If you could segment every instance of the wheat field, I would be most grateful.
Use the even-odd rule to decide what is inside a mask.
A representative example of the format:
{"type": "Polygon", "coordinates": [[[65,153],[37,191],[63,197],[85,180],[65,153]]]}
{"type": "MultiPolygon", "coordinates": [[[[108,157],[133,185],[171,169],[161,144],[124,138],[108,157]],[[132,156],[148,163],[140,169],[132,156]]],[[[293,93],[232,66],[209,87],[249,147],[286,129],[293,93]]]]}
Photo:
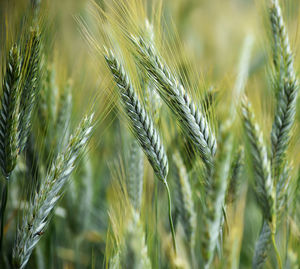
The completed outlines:
{"type": "Polygon", "coordinates": [[[0,2],[1,68],[0,145],[0,269],[39,269],[120,268],[137,269],[150,268],[215,269],[262,268],[295,269],[300,268],[300,107],[298,99],[300,60],[298,29],[300,25],[300,2],[295,0],[138,0],[6,0],[0,2]]]}

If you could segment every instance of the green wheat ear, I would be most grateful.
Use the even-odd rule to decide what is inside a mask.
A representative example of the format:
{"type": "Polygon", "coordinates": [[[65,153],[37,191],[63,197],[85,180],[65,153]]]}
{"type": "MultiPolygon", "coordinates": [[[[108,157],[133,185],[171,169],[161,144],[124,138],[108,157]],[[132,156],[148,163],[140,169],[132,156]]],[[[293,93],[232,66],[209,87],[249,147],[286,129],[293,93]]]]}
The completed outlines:
{"type": "Polygon", "coordinates": [[[127,190],[130,201],[137,213],[140,213],[142,200],[143,183],[144,171],[144,156],[143,152],[141,148],[136,140],[135,140],[131,143],[129,161],[128,165],[129,169],[127,179],[126,181],[127,185],[127,190]]]}
{"type": "Polygon", "coordinates": [[[158,91],[161,97],[176,115],[182,127],[182,129],[187,136],[192,142],[209,170],[211,170],[214,156],[216,152],[217,144],[209,123],[205,115],[200,111],[184,88],[177,79],[171,72],[166,64],[160,58],[157,54],[152,44],[147,44],[142,37],[136,38],[132,36],[131,40],[139,57],[140,63],[147,71],[149,75],[155,83],[158,91]]]}
{"type": "Polygon", "coordinates": [[[242,114],[245,132],[247,139],[249,143],[249,153],[251,160],[252,168],[254,173],[255,181],[254,180],[257,198],[263,214],[266,220],[272,223],[272,219],[275,213],[275,190],[271,174],[270,162],[267,155],[267,150],[263,140],[263,136],[258,125],[255,120],[255,117],[250,103],[245,96],[242,101],[242,114]]]}
{"type": "Polygon", "coordinates": [[[123,104],[131,124],[133,132],[142,148],[159,180],[164,181],[166,180],[168,172],[168,160],[162,143],[158,133],[154,126],[153,122],[140,101],[123,67],[110,51],[109,55],[105,56],[106,61],[113,75],[121,94],[122,102],[123,104]]]}
{"type": "Polygon", "coordinates": [[[22,77],[20,106],[19,135],[19,145],[21,152],[25,148],[26,144],[30,131],[32,123],[32,119],[33,109],[35,104],[38,91],[38,83],[40,67],[40,34],[38,30],[31,30],[29,40],[26,44],[25,51],[25,57],[22,66],[22,77]]]}
{"type": "Polygon", "coordinates": [[[151,118],[140,101],[124,68],[115,57],[112,51],[111,51],[104,56],[110,70],[119,89],[123,105],[128,117],[133,132],[143,150],[155,173],[158,179],[164,183],[168,196],[168,202],[169,220],[172,236],[174,249],[176,253],[175,233],[171,213],[171,199],[169,187],[167,182],[168,168],[168,161],[166,153],[162,144],[158,133],[151,118]]]}
{"type": "MultiPolygon", "coordinates": [[[[6,72],[3,81],[3,89],[2,104],[0,114],[0,164],[3,176],[9,181],[10,176],[16,165],[17,157],[19,153],[18,140],[18,131],[19,109],[19,98],[20,94],[19,90],[20,70],[20,62],[21,62],[18,49],[16,45],[14,45],[9,52],[9,53],[6,65],[6,72]]],[[[5,180],[3,187],[1,199],[0,218],[0,253],[2,254],[3,235],[5,211],[7,202],[8,188],[8,182],[5,180]]]]}
{"type": "Polygon", "coordinates": [[[4,77],[3,84],[3,88],[2,105],[0,115],[0,162],[3,174],[5,178],[9,179],[11,173],[15,167],[17,158],[19,152],[18,141],[18,133],[19,111],[19,103],[20,91],[19,87],[20,75],[20,58],[19,51],[16,45],[14,45],[9,52],[6,68],[6,73],[4,77]]]}
{"type": "Polygon", "coordinates": [[[277,0],[272,0],[270,11],[270,16],[273,38],[273,59],[275,75],[274,76],[274,87],[276,91],[277,102],[271,135],[272,149],[272,166],[276,183],[280,173],[290,139],[290,133],[295,120],[296,106],[296,102],[299,88],[293,65],[294,63],[294,58],[290,47],[288,35],[284,23],[279,4],[277,0]]]}
{"type": "Polygon", "coordinates": [[[93,127],[93,114],[83,119],[75,131],[73,136],[70,137],[67,147],[61,151],[53,162],[47,174],[45,179],[41,184],[39,191],[35,193],[24,213],[22,222],[18,229],[15,244],[13,250],[13,261],[15,268],[19,268],[21,269],[25,267],[36,245],[47,228],[50,221],[54,209],[60,199],[71,174],[75,168],[76,162],[80,155],[87,145],[92,133],[93,127]]]}

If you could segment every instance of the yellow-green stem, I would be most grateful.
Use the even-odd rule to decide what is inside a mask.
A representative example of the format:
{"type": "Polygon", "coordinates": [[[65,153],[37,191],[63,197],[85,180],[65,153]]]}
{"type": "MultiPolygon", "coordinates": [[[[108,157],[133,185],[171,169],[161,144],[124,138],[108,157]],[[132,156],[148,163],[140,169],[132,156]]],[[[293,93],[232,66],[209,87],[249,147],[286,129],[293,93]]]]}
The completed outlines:
{"type": "Polygon", "coordinates": [[[163,181],[167,191],[168,197],[168,206],[169,220],[171,231],[172,236],[173,244],[175,254],[176,256],[176,244],[175,233],[172,219],[171,204],[171,199],[170,192],[167,181],[165,180],[163,181]]]}
{"type": "Polygon", "coordinates": [[[272,241],[275,252],[278,265],[279,269],[282,269],[282,264],[280,255],[276,244],[275,237],[275,233],[272,232],[272,241]]]}

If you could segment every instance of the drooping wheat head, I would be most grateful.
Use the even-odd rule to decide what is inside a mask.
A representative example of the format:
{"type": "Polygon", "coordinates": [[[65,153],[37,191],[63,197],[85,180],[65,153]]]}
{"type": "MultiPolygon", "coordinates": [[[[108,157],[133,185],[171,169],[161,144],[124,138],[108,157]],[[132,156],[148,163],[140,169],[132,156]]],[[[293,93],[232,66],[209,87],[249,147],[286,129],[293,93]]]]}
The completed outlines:
{"type": "Polygon", "coordinates": [[[193,142],[200,155],[207,167],[211,166],[213,162],[213,158],[216,152],[217,144],[214,135],[205,115],[202,113],[194,103],[184,88],[163,62],[157,54],[152,44],[147,44],[142,37],[139,38],[131,37],[132,42],[140,58],[141,64],[147,71],[150,76],[156,84],[159,93],[161,97],[176,115],[182,127],[182,129],[186,134],[189,139],[193,142]]]}
{"type": "Polygon", "coordinates": [[[158,179],[165,182],[168,172],[168,160],[159,136],[157,132],[151,119],[145,110],[133,88],[133,87],[122,65],[118,61],[115,57],[111,51],[109,54],[105,56],[106,61],[112,73],[120,91],[121,96],[123,104],[131,123],[133,131],[143,150],[153,168],[158,179]]]}

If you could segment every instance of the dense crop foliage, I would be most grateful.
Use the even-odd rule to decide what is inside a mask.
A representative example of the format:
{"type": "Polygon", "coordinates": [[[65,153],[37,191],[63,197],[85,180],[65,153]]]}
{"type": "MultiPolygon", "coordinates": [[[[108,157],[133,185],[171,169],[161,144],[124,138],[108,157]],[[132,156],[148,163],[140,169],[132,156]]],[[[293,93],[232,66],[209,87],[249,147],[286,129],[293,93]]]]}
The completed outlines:
{"type": "Polygon", "coordinates": [[[0,1],[2,83],[0,117],[0,268],[42,268],[233,268],[300,268],[300,185],[298,77],[297,23],[300,4],[292,0],[267,0],[256,2],[245,0],[160,1],[156,0],[99,0],[65,1],[0,1]]]}

